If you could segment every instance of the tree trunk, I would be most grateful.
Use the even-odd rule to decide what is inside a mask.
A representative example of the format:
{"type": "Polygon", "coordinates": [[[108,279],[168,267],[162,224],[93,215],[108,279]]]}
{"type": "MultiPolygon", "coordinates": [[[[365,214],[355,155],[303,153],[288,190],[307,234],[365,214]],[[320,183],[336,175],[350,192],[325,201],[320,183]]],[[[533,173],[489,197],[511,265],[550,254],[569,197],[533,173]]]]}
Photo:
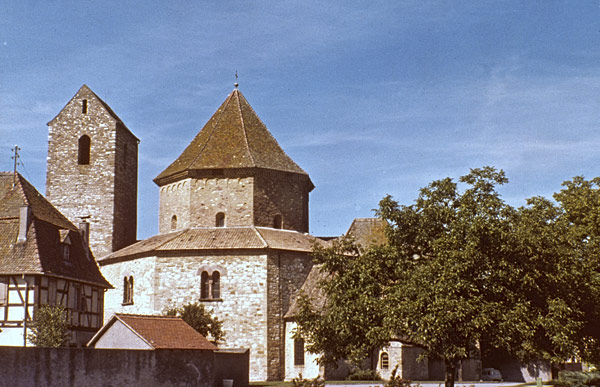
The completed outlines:
{"type": "Polygon", "coordinates": [[[454,387],[455,382],[456,366],[456,362],[450,361],[446,359],[445,362],[445,387],[454,387]]]}

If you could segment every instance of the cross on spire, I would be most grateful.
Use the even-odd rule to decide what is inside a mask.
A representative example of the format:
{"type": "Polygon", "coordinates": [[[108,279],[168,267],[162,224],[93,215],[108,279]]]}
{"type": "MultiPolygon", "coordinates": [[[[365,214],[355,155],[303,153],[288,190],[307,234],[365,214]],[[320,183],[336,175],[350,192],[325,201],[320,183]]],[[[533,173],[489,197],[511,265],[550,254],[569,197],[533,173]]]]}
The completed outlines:
{"type": "Polygon", "coordinates": [[[237,89],[239,85],[238,80],[238,73],[236,69],[235,74],[236,82],[234,83],[234,87],[237,89]]]}

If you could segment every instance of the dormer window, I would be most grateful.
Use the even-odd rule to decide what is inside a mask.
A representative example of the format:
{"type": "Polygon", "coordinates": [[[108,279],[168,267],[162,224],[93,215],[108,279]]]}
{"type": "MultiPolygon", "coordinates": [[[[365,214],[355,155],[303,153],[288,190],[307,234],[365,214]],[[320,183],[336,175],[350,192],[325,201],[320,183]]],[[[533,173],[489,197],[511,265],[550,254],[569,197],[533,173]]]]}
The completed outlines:
{"type": "Polygon", "coordinates": [[[87,114],[88,110],[88,103],[87,99],[83,99],[82,102],[82,114],[87,114]]]}
{"type": "Polygon", "coordinates": [[[70,262],[70,252],[71,240],[69,234],[69,230],[59,230],[60,241],[59,246],[59,253],[62,259],[66,262],[70,262]]]}
{"type": "Polygon", "coordinates": [[[225,215],[223,212],[219,212],[216,216],[216,227],[225,227],[225,215]]]}
{"type": "Polygon", "coordinates": [[[89,136],[84,135],[79,138],[78,145],[78,165],[90,165],[90,153],[91,141],[89,136]]]}

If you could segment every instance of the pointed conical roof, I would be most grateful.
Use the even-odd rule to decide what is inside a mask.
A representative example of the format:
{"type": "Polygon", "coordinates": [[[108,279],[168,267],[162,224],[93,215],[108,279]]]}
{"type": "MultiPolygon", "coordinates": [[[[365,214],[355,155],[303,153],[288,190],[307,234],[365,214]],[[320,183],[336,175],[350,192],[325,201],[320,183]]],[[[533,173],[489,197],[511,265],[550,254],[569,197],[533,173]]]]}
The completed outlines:
{"type": "Polygon", "coordinates": [[[227,98],[179,157],[153,180],[160,185],[174,175],[183,175],[192,170],[229,169],[238,168],[260,168],[276,170],[309,176],[282,149],[239,90],[235,89],[227,98]]]}

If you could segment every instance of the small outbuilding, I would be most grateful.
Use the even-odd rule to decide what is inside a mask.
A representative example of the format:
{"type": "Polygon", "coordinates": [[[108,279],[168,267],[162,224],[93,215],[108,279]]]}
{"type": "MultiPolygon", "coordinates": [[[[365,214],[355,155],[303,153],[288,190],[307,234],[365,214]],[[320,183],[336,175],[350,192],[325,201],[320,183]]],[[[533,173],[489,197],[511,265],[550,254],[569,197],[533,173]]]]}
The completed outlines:
{"type": "Polygon", "coordinates": [[[145,350],[168,349],[190,349],[215,351],[217,347],[179,317],[123,314],[114,314],[89,342],[86,346],[101,349],[134,349],[145,350]]]}

